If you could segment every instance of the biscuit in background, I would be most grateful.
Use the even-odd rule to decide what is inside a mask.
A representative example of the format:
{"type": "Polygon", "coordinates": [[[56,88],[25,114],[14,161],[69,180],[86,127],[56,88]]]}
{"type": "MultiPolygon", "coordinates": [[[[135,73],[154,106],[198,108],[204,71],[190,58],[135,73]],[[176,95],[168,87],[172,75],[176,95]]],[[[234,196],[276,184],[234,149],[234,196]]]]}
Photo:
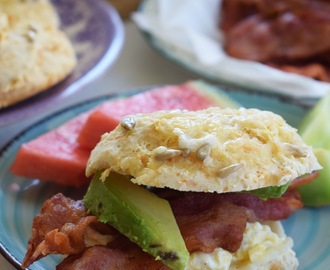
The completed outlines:
{"type": "Polygon", "coordinates": [[[62,80],[70,74],[75,66],[77,61],[73,47],[66,35],[60,29],[60,21],[58,15],[52,5],[48,0],[23,1],[17,0],[0,0],[0,104],[0,108],[4,108],[26,99],[49,88],[62,80]]]}

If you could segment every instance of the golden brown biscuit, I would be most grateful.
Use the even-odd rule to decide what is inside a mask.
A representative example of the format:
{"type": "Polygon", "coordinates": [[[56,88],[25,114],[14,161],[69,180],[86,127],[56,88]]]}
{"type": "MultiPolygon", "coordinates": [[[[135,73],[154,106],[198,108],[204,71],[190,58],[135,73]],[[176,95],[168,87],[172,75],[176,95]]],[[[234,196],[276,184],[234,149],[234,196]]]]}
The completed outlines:
{"type": "Polygon", "coordinates": [[[134,183],[157,187],[167,187],[183,191],[216,192],[230,192],[256,189],[269,186],[278,186],[283,185],[302,175],[321,168],[311,148],[304,143],[294,128],[290,126],[278,115],[271,112],[254,109],[221,109],[216,107],[194,112],[176,110],[172,111],[161,111],[149,114],[141,114],[124,118],[121,124],[113,132],[102,135],[102,139],[92,152],[88,162],[86,172],[88,176],[99,170],[107,170],[104,175],[111,171],[126,175],[131,175],[134,183]]]}
{"type": "Polygon", "coordinates": [[[51,3],[47,0],[29,0],[25,1],[17,0],[0,0],[0,67],[1,71],[0,78],[0,109],[16,103],[47,89],[65,78],[73,69],[76,64],[76,57],[72,45],[66,36],[59,28],[59,18],[51,3]]]}

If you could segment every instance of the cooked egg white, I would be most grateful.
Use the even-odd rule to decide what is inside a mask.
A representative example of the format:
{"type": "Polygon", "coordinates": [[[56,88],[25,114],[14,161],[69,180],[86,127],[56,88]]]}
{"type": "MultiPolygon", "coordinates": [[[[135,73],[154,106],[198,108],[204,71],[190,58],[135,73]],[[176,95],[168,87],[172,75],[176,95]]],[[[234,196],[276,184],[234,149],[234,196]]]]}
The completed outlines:
{"type": "Polygon", "coordinates": [[[240,248],[233,254],[220,248],[215,249],[212,253],[206,253],[198,252],[192,253],[186,270],[228,270],[241,269],[246,270],[259,269],[272,269],[271,266],[278,261],[278,269],[297,269],[298,263],[295,254],[292,250],[293,242],[291,238],[286,236],[280,222],[270,222],[266,224],[256,223],[248,223],[244,234],[242,243],[240,248]]]}

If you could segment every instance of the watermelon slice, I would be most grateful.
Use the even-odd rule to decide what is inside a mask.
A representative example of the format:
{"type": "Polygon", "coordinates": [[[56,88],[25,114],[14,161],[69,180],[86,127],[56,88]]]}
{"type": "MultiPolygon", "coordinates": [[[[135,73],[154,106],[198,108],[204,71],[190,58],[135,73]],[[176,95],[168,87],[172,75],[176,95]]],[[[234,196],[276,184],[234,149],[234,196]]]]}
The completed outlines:
{"type": "Polygon", "coordinates": [[[118,125],[122,117],[126,115],[140,113],[148,113],[160,110],[180,109],[195,110],[203,109],[211,106],[232,107],[240,106],[225,95],[225,94],[215,90],[209,85],[200,81],[194,81],[180,85],[174,85],[162,87],[151,91],[141,93],[126,99],[121,99],[111,102],[107,102],[102,105],[92,113],[91,113],[83,127],[78,137],[78,142],[84,147],[91,149],[93,149],[99,141],[102,135],[103,134],[112,130],[118,125]]]}
{"type": "Polygon", "coordinates": [[[26,143],[21,146],[11,167],[10,171],[15,175],[47,181],[55,182],[59,184],[74,186],[80,186],[89,182],[85,175],[86,164],[90,154],[90,150],[82,147],[77,143],[77,137],[83,125],[86,121],[90,113],[84,113],[66,123],[58,128],[44,134],[31,141],[26,143]]]}
{"type": "Polygon", "coordinates": [[[85,167],[90,154],[91,149],[96,145],[103,133],[111,130],[116,127],[122,116],[135,113],[144,112],[150,112],[165,109],[177,109],[175,108],[194,110],[201,109],[212,106],[233,107],[240,106],[219,91],[213,91],[212,87],[202,82],[189,82],[189,83],[177,86],[168,86],[145,92],[136,95],[128,98],[109,101],[69,121],[56,129],[52,130],[21,146],[11,167],[11,172],[16,175],[36,179],[43,181],[51,181],[59,184],[78,187],[89,182],[85,175],[85,167]]]}

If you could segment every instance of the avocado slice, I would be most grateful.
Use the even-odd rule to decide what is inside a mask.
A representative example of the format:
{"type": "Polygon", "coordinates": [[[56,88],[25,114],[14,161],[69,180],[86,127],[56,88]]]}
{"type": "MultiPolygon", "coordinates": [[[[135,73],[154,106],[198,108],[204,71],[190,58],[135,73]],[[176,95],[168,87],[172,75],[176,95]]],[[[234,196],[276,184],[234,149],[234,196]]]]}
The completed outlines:
{"type": "Polygon", "coordinates": [[[190,255],[186,247],[173,213],[168,201],[161,198],[146,189],[131,182],[127,176],[111,173],[104,181],[100,180],[101,172],[94,175],[87,192],[84,198],[84,202],[89,212],[99,217],[100,221],[111,225],[132,241],[137,244],[144,250],[156,258],[156,260],[161,260],[164,264],[173,269],[184,270],[187,264],[190,255]]]}
{"type": "Polygon", "coordinates": [[[329,116],[330,112],[330,92],[317,102],[317,103],[306,115],[302,120],[298,127],[298,132],[301,136],[305,143],[314,147],[315,148],[324,148],[330,151],[330,122],[327,120],[329,116]]]}
{"type": "Polygon", "coordinates": [[[305,185],[299,186],[298,189],[300,191],[302,200],[305,206],[315,206],[313,207],[329,205],[330,203],[330,151],[326,149],[320,148],[316,148],[318,149],[314,149],[314,153],[323,169],[319,171],[319,176],[311,182],[305,185]]]}
{"type": "Polygon", "coordinates": [[[330,204],[330,131],[330,123],[327,119],[330,113],[330,92],[329,92],[317,102],[315,106],[310,110],[302,120],[298,127],[298,132],[301,136],[304,142],[312,146],[314,153],[323,169],[319,171],[319,176],[311,182],[298,188],[305,206],[321,206],[330,204]]]}

